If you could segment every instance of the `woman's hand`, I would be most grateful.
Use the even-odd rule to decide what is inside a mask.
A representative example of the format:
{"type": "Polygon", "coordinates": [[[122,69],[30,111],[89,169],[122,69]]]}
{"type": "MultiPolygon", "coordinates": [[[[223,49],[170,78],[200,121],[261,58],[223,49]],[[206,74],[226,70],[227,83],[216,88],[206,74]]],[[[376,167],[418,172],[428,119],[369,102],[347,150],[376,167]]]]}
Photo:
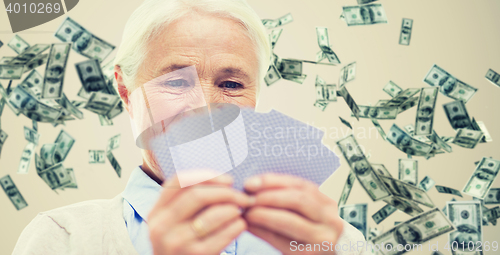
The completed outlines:
{"type": "Polygon", "coordinates": [[[245,185],[245,190],[254,196],[255,200],[244,216],[248,225],[248,231],[261,238],[269,243],[284,254],[297,254],[298,250],[293,251],[292,243],[297,247],[301,244],[318,244],[323,248],[322,244],[328,242],[328,251],[306,251],[304,245],[302,254],[332,254],[331,247],[335,250],[335,245],[343,229],[343,221],[338,215],[336,202],[319,191],[318,186],[313,183],[300,178],[288,175],[266,174],[248,179],[245,185]]]}
{"type": "Polygon", "coordinates": [[[241,216],[241,208],[245,208],[250,204],[249,196],[231,188],[232,180],[229,175],[222,175],[204,182],[184,188],[180,188],[176,177],[162,185],[164,188],[158,201],[148,216],[149,233],[153,248],[155,254],[167,255],[172,254],[176,255],[189,254],[218,254],[227,246],[242,232],[247,229],[247,224],[241,216]]]}

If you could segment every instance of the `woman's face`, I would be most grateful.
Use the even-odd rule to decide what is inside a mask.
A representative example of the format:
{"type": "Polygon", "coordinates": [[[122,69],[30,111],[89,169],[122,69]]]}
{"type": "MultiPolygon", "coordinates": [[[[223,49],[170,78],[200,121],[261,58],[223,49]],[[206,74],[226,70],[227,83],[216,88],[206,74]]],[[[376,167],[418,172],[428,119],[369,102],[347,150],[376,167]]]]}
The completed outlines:
{"type": "MultiPolygon", "coordinates": [[[[148,52],[138,72],[135,84],[142,85],[155,78],[186,67],[195,66],[205,103],[230,103],[240,106],[255,107],[257,86],[259,85],[258,75],[259,68],[256,48],[249,37],[245,28],[233,19],[215,16],[210,14],[193,12],[186,15],[165,27],[148,43],[148,52]]],[[[161,172],[150,151],[143,151],[144,160],[157,176],[162,176],[161,172]]],[[[179,112],[170,112],[169,116],[173,116],[182,112],[183,107],[179,107],[179,112]]],[[[165,110],[172,111],[171,107],[165,110]]]]}

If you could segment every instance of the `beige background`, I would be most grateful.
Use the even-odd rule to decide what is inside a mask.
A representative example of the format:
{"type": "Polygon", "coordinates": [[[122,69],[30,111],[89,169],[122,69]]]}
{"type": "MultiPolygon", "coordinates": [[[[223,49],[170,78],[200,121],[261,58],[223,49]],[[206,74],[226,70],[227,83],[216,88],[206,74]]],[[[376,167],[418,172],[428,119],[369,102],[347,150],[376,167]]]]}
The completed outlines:
{"type": "MultiPolygon", "coordinates": [[[[397,160],[406,156],[379,136],[369,120],[362,119],[358,122],[350,116],[350,110],[342,99],[329,105],[323,113],[312,105],[315,99],[314,80],[317,73],[329,83],[337,83],[341,66],[356,61],[358,77],[347,85],[357,104],[365,105],[390,97],[381,89],[390,79],[403,88],[428,86],[422,80],[433,64],[437,64],[466,83],[478,88],[478,92],[467,104],[469,114],[485,123],[495,142],[480,144],[473,150],[453,146],[453,153],[439,155],[429,160],[419,159],[419,180],[429,174],[438,184],[461,190],[473,171],[475,162],[488,155],[500,160],[500,123],[498,116],[500,89],[484,78],[489,67],[500,73],[500,1],[490,0],[477,1],[453,0],[441,1],[421,0],[417,1],[391,0],[382,1],[390,23],[370,26],[348,27],[339,17],[343,6],[356,4],[355,0],[332,0],[290,1],[248,0],[261,18],[277,18],[291,11],[294,21],[286,25],[274,52],[281,57],[313,60],[318,49],[314,26],[325,26],[329,28],[330,42],[343,64],[337,67],[306,64],[303,71],[309,76],[302,85],[284,80],[263,89],[260,110],[267,110],[271,107],[302,121],[327,129],[324,143],[332,146],[350,130],[339,121],[338,115],[349,120],[359,141],[371,155],[370,161],[383,164],[397,177],[397,160]],[[402,17],[415,19],[410,46],[398,45],[402,17]]],[[[85,120],[67,122],[65,127],[39,123],[40,145],[53,142],[62,128],[77,140],[63,165],[74,168],[79,188],[75,190],[69,189],[55,193],[37,176],[33,161],[27,176],[16,173],[22,151],[27,142],[23,135],[23,125],[31,127],[31,121],[22,115],[17,117],[5,106],[2,117],[2,129],[9,134],[0,159],[0,177],[9,173],[30,206],[18,212],[6,196],[0,194],[0,254],[10,254],[21,231],[37,213],[85,200],[112,198],[123,190],[133,168],[141,164],[140,152],[133,142],[129,120],[125,113],[114,119],[114,126],[101,127],[97,115],[84,110],[85,120]],[[122,167],[122,178],[118,178],[108,161],[102,165],[89,165],[87,157],[88,149],[105,149],[107,139],[118,133],[122,134],[121,146],[113,153],[122,167]]],[[[143,1],[83,0],[69,13],[70,17],[101,38],[115,45],[119,46],[124,25],[130,14],[143,1]]],[[[18,34],[31,44],[60,42],[52,35],[66,16],[57,19],[18,34]]],[[[72,51],[66,73],[64,89],[70,100],[79,100],[76,95],[81,86],[73,63],[84,61],[84,57],[72,51]]],[[[322,185],[321,190],[334,199],[338,200],[349,170],[341,157],[342,166],[322,185]]],[[[359,184],[355,183],[347,204],[368,203],[369,226],[376,226],[370,216],[384,206],[383,202],[373,203],[359,184]]],[[[439,135],[451,136],[455,133],[447,121],[442,105],[452,100],[440,94],[436,106],[434,126],[439,135]]],[[[2,7],[0,14],[0,40],[6,44],[13,36],[7,16],[2,7]]],[[[377,227],[389,230],[395,221],[404,221],[411,217],[401,212],[396,212],[377,227]]],[[[438,193],[434,187],[429,193],[437,207],[441,208],[454,196],[438,193]]],[[[415,121],[416,107],[399,115],[396,122],[401,127],[415,121]]],[[[484,241],[499,241],[500,226],[484,227],[484,241]]],[[[12,56],[16,54],[5,44],[0,50],[0,56],[12,56]]],[[[449,237],[445,235],[432,240],[432,244],[439,242],[440,251],[449,237]]],[[[379,121],[387,132],[394,121],[379,121]]],[[[424,251],[409,254],[431,254],[424,245],[424,251]]],[[[500,187],[500,177],[493,186],[500,187]]],[[[471,200],[465,194],[460,200],[471,200]]],[[[499,254],[491,251],[484,254],[499,254]]]]}

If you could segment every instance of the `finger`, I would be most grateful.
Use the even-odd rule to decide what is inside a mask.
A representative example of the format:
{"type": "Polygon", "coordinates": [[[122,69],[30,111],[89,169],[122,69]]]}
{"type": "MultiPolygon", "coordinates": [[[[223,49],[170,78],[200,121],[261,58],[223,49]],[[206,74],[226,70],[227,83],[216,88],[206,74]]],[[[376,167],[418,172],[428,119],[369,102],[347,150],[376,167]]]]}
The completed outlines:
{"type": "Polygon", "coordinates": [[[169,206],[169,211],[173,212],[170,216],[173,221],[181,221],[193,217],[197,212],[206,207],[214,204],[231,203],[243,208],[248,207],[250,200],[249,196],[239,191],[225,187],[217,187],[206,185],[197,185],[187,189],[186,191],[181,193],[172,200],[169,206]]]}
{"type": "Polygon", "coordinates": [[[272,246],[280,251],[285,254],[289,251],[290,251],[290,244],[291,240],[276,233],[260,227],[255,225],[249,225],[248,227],[248,231],[254,235],[264,240],[270,244],[272,246]]]}
{"type": "Polygon", "coordinates": [[[247,221],[249,225],[256,225],[276,233],[293,240],[302,241],[308,243],[312,243],[316,241],[330,241],[330,239],[334,239],[334,236],[328,236],[325,232],[326,228],[322,228],[319,224],[314,223],[294,213],[289,211],[264,207],[253,207],[245,213],[244,217],[247,221]]]}
{"type": "Polygon", "coordinates": [[[271,173],[250,177],[244,184],[245,191],[252,193],[257,192],[264,189],[291,188],[312,188],[319,189],[314,183],[310,182],[298,177],[290,175],[287,175],[272,173],[271,173]]]}
{"type": "Polygon", "coordinates": [[[256,193],[255,198],[254,206],[264,206],[282,209],[287,209],[295,212],[313,221],[318,222],[322,221],[323,211],[324,204],[321,203],[317,200],[315,195],[300,189],[286,188],[288,189],[278,189],[266,190],[256,193]]]}
{"type": "MultiPolygon", "coordinates": [[[[195,217],[191,222],[198,220],[204,225],[200,226],[208,235],[213,232],[227,224],[227,223],[232,221],[238,217],[241,216],[242,212],[238,207],[232,204],[224,204],[218,205],[208,207],[208,208],[197,215],[195,217]]],[[[197,238],[199,233],[195,233],[195,230],[193,230],[193,238],[197,238]]]]}
{"type": "Polygon", "coordinates": [[[245,221],[240,217],[238,217],[225,226],[213,233],[208,236],[202,240],[195,243],[191,246],[190,252],[193,254],[218,254],[243,232],[247,229],[247,225],[245,221]]]}

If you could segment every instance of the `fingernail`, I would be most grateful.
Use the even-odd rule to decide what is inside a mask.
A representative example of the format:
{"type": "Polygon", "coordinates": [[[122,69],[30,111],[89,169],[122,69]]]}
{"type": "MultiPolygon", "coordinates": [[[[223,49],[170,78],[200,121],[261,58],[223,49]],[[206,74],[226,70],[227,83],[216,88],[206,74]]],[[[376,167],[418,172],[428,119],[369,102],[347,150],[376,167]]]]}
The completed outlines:
{"type": "Polygon", "coordinates": [[[260,178],[258,177],[250,177],[245,183],[245,188],[251,189],[255,189],[259,188],[262,184],[262,182],[260,178]]]}

